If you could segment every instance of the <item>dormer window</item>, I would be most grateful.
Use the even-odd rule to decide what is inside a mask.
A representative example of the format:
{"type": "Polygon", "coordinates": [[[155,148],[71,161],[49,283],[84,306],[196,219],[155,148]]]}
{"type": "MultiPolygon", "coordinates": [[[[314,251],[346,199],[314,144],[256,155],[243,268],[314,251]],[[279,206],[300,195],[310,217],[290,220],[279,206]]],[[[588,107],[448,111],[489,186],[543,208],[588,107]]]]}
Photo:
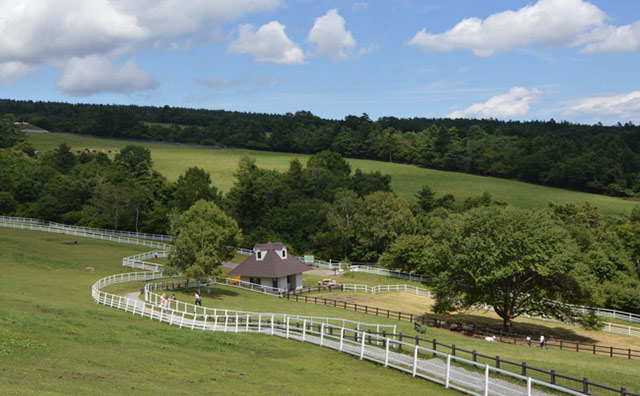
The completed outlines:
{"type": "Polygon", "coordinates": [[[263,257],[262,252],[263,251],[257,251],[256,256],[257,260],[262,260],[263,257]]]}
{"type": "Polygon", "coordinates": [[[282,258],[285,259],[287,254],[286,249],[283,249],[282,252],[282,258]]]}

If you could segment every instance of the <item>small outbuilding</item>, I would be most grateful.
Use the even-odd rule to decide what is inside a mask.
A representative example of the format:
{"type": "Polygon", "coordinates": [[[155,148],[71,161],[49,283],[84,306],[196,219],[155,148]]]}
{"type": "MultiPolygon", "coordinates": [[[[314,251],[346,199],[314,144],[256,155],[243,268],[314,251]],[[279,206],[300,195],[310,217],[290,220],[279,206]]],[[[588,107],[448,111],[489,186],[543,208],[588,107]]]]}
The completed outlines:
{"type": "Polygon", "coordinates": [[[294,256],[289,255],[285,246],[281,243],[273,243],[269,242],[265,244],[256,244],[253,249],[253,254],[234,269],[228,275],[235,277],[240,276],[243,281],[270,287],[288,290],[295,290],[302,287],[302,273],[312,269],[294,256]]]}

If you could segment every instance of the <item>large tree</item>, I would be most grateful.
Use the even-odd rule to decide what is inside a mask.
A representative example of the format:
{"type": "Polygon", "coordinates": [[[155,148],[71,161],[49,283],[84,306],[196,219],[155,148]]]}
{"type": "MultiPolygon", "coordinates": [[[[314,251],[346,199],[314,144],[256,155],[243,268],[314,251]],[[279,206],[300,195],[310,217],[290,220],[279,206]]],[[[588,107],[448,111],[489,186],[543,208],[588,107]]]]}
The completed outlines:
{"type": "Polygon", "coordinates": [[[174,213],[171,218],[170,234],[173,238],[173,245],[170,251],[167,271],[181,273],[186,277],[200,279],[220,274],[222,262],[232,259],[235,253],[234,247],[240,246],[241,232],[236,222],[222,211],[216,204],[210,201],[200,200],[182,214],[174,213]]]}
{"type": "Polygon", "coordinates": [[[444,311],[484,304],[491,306],[502,319],[505,331],[510,331],[513,319],[523,314],[545,315],[563,318],[568,313],[562,304],[555,304],[554,300],[571,302],[576,300],[580,293],[572,273],[575,264],[577,249],[569,234],[554,220],[547,213],[513,208],[492,206],[473,209],[463,214],[452,216],[438,228],[426,242],[425,258],[431,273],[435,278],[436,308],[444,311]]]}
{"type": "Polygon", "coordinates": [[[196,167],[191,167],[182,175],[179,178],[176,185],[176,189],[174,193],[175,201],[174,205],[178,210],[182,211],[186,210],[199,200],[213,201],[219,203],[221,199],[216,187],[211,185],[211,175],[203,169],[196,167]]]}

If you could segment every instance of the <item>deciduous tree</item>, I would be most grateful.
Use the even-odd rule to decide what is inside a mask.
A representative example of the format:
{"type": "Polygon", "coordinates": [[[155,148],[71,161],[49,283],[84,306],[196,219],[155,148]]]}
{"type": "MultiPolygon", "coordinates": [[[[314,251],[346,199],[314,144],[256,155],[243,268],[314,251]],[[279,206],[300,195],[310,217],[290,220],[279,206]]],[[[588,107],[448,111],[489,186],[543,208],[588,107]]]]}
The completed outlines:
{"type": "Polygon", "coordinates": [[[523,314],[551,315],[560,318],[567,314],[563,306],[550,301],[561,300],[571,302],[579,297],[578,287],[572,274],[578,250],[567,232],[546,213],[513,208],[493,206],[473,209],[463,214],[453,215],[436,230],[426,244],[427,260],[431,267],[429,272],[435,276],[437,307],[446,312],[455,308],[467,308],[477,304],[490,305],[502,319],[505,331],[510,331],[513,319],[523,314]]]}
{"type": "Polygon", "coordinates": [[[174,213],[171,217],[170,233],[174,243],[170,251],[167,271],[181,273],[186,277],[200,279],[210,276],[218,275],[221,270],[222,262],[233,258],[235,252],[234,248],[240,245],[241,239],[241,232],[236,222],[222,211],[214,202],[200,200],[182,214],[174,213]]]}

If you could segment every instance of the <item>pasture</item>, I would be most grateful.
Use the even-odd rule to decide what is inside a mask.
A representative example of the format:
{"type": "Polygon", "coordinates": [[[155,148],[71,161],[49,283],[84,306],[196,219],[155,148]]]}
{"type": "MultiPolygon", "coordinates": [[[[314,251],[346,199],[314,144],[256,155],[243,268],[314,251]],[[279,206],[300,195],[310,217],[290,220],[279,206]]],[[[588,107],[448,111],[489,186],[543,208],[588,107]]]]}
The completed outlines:
{"type": "MultiPolygon", "coordinates": [[[[363,172],[378,171],[392,176],[391,186],[395,192],[411,201],[415,201],[415,194],[425,183],[433,188],[438,196],[453,194],[459,202],[470,196],[479,196],[487,190],[495,200],[504,201],[516,206],[526,208],[544,208],[551,202],[560,204],[571,203],[579,205],[589,202],[600,209],[605,215],[627,213],[639,202],[631,200],[573,191],[531,184],[510,180],[420,168],[412,165],[399,164],[368,160],[348,159],[353,169],[360,168],[363,172]]],[[[94,149],[98,151],[120,149],[129,144],[136,144],[147,147],[151,152],[155,168],[173,182],[190,167],[197,166],[207,170],[211,175],[214,186],[226,193],[232,186],[239,159],[245,155],[255,158],[259,167],[283,171],[287,169],[291,160],[297,158],[305,165],[310,155],[237,149],[227,150],[197,147],[176,144],[147,142],[130,142],[122,140],[91,137],[79,135],[45,134],[28,134],[30,143],[38,150],[43,151],[53,150],[59,143],[66,142],[73,150],[94,149]]]]}
{"type": "Polygon", "coordinates": [[[187,395],[238,395],[271,394],[320,395],[328,394],[409,395],[421,394],[450,395],[458,394],[428,382],[330,350],[274,337],[251,334],[230,334],[194,331],[173,327],[96,304],[91,297],[91,286],[98,278],[127,270],[120,266],[122,257],[146,251],[142,248],[80,238],[78,245],[63,245],[64,235],[0,228],[0,352],[0,395],[112,395],[119,394],[142,395],[172,394],[187,395]]]}
{"type": "MultiPolygon", "coordinates": [[[[221,334],[180,329],[95,304],[90,296],[90,287],[97,279],[109,274],[127,271],[120,265],[122,257],[147,250],[108,242],[80,239],[79,245],[63,245],[66,236],[0,228],[0,262],[3,272],[0,282],[0,297],[4,303],[0,308],[0,376],[0,394],[152,394],[176,388],[183,394],[247,394],[266,393],[325,394],[328,386],[336,394],[364,393],[369,394],[453,394],[439,386],[331,351],[278,338],[251,334],[221,334]]],[[[640,391],[636,376],[639,361],[487,342],[444,330],[429,328],[427,337],[462,348],[518,362],[525,361],[530,365],[577,377],[587,376],[593,381],[616,387],[625,386],[631,391],[640,391]]],[[[256,311],[339,317],[373,323],[397,324],[399,332],[409,335],[415,334],[410,324],[325,306],[298,303],[233,288],[215,286],[210,295],[204,294],[204,306],[256,311]]],[[[389,299],[389,304],[428,311],[428,301],[416,301],[403,292],[376,296],[389,299]]],[[[112,286],[121,294],[139,290],[140,282],[112,286]]],[[[192,291],[177,292],[179,300],[192,302],[192,291]]],[[[539,323],[540,328],[551,334],[556,324],[539,323]]],[[[362,275],[364,283],[374,283],[376,276],[362,275]]],[[[359,284],[360,273],[345,279],[359,284]]],[[[378,277],[381,283],[389,278],[378,277]]],[[[383,304],[379,299],[370,303],[383,304]]]]}

